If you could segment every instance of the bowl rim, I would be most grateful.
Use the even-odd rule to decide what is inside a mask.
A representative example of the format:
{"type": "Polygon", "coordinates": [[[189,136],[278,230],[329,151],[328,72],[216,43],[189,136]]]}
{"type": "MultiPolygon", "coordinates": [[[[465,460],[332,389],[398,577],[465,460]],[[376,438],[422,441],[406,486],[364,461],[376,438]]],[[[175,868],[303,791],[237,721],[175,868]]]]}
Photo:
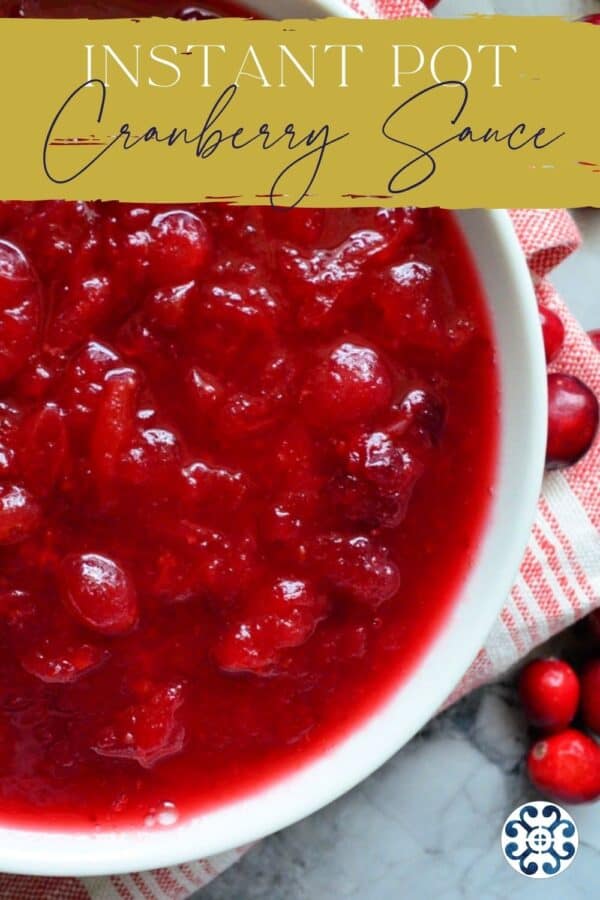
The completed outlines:
{"type": "MultiPolygon", "coordinates": [[[[520,564],[534,520],[543,474],[546,440],[546,367],[536,302],[530,271],[506,210],[477,210],[497,242],[496,249],[503,259],[506,288],[517,313],[528,354],[523,371],[528,443],[519,449],[519,490],[513,499],[514,513],[501,561],[495,565],[494,600],[475,610],[468,608],[468,628],[460,643],[460,653],[451,654],[442,671],[431,668],[440,647],[453,631],[448,618],[408,678],[383,701],[371,715],[311,762],[248,795],[167,829],[138,829],[101,833],[0,827],[0,871],[16,874],[79,877],[111,875],[168,867],[213,855],[256,841],[310,815],[357,785],[387,761],[434,715],[476,656],[509,593],[520,564]],[[414,688],[429,665],[430,692],[426,703],[400,712],[399,698],[414,688]]],[[[339,0],[312,0],[313,6],[326,15],[358,16],[339,0]]],[[[484,529],[486,541],[492,532],[489,523],[484,529]]],[[[481,555],[478,549],[474,570],[479,568],[481,555]]],[[[265,9],[272,0],[259,0],[265,9]]],[[[463,585],[458,596],[467,591],[463,585]]]]}

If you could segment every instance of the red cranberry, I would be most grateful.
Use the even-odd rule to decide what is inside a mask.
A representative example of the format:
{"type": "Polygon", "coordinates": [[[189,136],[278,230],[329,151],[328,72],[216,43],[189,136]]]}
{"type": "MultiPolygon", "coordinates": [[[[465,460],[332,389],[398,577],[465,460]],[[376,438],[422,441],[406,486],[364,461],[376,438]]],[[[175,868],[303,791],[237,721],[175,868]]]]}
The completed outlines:
{"type": "Polygon", "coordinates": [[[197,294],[197,288],[194,281],[190,281],[185,284],[160,288],[150,294],[145,303],[145,307],[150,321],[155,325],[167,332],[175,332],[184,325],[187,313],[191,303],[197,294]]]}
{"type": "Polygon", "coordinates": [[[542,329],[546,360],[549,364],[556,358],[560,352],[564,343],[565,333],[564,325],[560,317],[552,310],[543,306],[539,306],[539,312],[542,329]]]}
{"type": "Polygon", "coordinates": [[[422,1],[428,9],[432,9],[437,6],[440,1],[441,0],[422,0],[422,1]]]}
{"type": "Polygon", "coordinates": [[[388,405],[391,399],[392,387],[389,372],[381,357],[369,347],[347,341],[334,348],[309,376],[302,393],[301,401],[306,418],[313,424],[329,427],[338,424],[349,423],[374,416],[388,405]]]}
{"type": "Polygon", "coordinates": [[[101,756],[135,760],[144,768],[150,769],[161,759],[175,755],[182,750],[185,739],[185,728],[178,722],[177,713],[183,702],[183,687],[179,683],[156,691],[147,702],[132,706],[117,714],[113,722],[101,731],[92,749],[101,756]]]}
{"type": "MultiPolygon", "coordinates": [[[[196,305],[197,327],[206,329],[206,322],[221,328],[235,329],[245,333],[256,333],[260,339],[267,335],[272,335],[285,307],[284,303],[272,289],[253,283],[254,279],[247,283],[219,279],[215,284],[203,286],[200,303],[196,305]]],[[[233,335],[228,334],[228,342],[233,335]]]]}
{"type": "Polygon", "coordinates": [[[581,714],[586,727],[600,735],[600,660],[593,660],[586,665],[581,676],[581,714]]]}
{"type": "Polygon", "coordinates": [[[523,669],[519,681],[519,695],[528,721],[537,728],[550,732],[562,730],[571,723],[576,713],[579,700],[580,688],[576,673],[566,662],[556,659],[537,659],[530,663],[523,669]]]}
{"type": "Polygon", "coordinates": [[[441,441],[446,422],[446,409],[444,403],[430,391],[419,388],[413,388],[404,397],[395,415],[389,430],[396,436],[409,431],[417,435],[429,446],[437,446],[441,441]]]}
{"type": "Polygon", "coordinates": [[[600,25],[600,13],[593,13],[580,18],[578,21],[596,25],[600,25]]]}
{"type": "Polygon", "coordinates": [[[280,620],[279,624],[284,636],[288,627],[285,620],[291,610],[301,610],[311,617],[312,629],[321,616],[325,607],[322,599],[318,593],[308,581],[303,579],[290,577],[280,577],[259,587],[253,594],[251,599],[247,601],[248,608],[261,614],[277,616],[280,620]]]}
{"type": "Polygon", "coordinates": [[[574,464],[586,454],[592,445],[598,428],[599,412],[598,400],[590,389],[576,377],[563,374],[549,374],[548,379],[549,403],[549,423],[547,453],[547,468],[552,469],[559,468],[574,464]]]}
{"type": "Polygon", "coordinates": [[[387,527],[397,527],[405,516],[415,486],[423,472],[423,465],[387,431],[377,431],[369,434],[362,434],[350,444],[346,465],[348,472],[353,478],[337,482],[338,501],[344,506],[349,517],[358,520],[365,519],[387,527]],[[352,511],[352,493],[358,505],[354,515],[352,511]],[[345,498],[339,495],[340,490],[350,492],[345,498]],[[359,484],[353,483],[358,478],[359,484]]]}
{"type": "Polygon", "coordinates": [[[363,276],[369,265],[384,253],[389,253],[392,241],[379,232],[370,229],[355,231],[343,242],[332,249],[318,249],[307,255],[302,255],[296,247],[284,246],[280,252],[280,265],[286,278],[287,286],[294,295],[298,305],[298,320],[301,328],[321,331],[335,321],[339,313],[343,312],[353,302],[352,288],[363,276]]]}
{"type": "Polygon", "coordinates": [[[389,559],[388,553],[376,545],[370,538],[363,536],[349,537],[338,535],[330,535],[319,540],[315,549],[316,560],[324,577],[355,600],[368,606],[377,607],[394,596],[398,591],[400,584],[400,573],[395,563],[389,559]]]}
{"type": "Polygon", "coordinates": [[[62,578],[63,599],[66,606],[82,623],[94,630],[107,635],[117,635],[131,630],[138,620],[138,609],[135,589],[129,577],[123,568],[111,559],[97,554],[70,555],[63,561],[61,574],[62,578]]]}
{"type": "Polygon", "coordinates": [[[16,465],[17,453],[20,443],[20,433],[21,413],[16,407],[0,402],[0,476],[4,478],[13,476],[17,469],[16,465]]]}
{"type": "Polygon", "coordinates": [[[260,672],[270,668],[276,663],[281,650],[303,645],[313,633],[318,623],[324,616],[326,608],[322,599],[305,580],[289,578],[281,578],[257,589],[248,600],[248,615],[242,615],[242,619],[225,633],[216,651],[216,658],[219,666],[227,671],[236,672],[247,671],[260,672]]]}
{"type": "Polygon", "coordinates": [[[110,484],[115,478],[122,458],[132,439],[135,426],[136,402],[139,388],[137,374],[133,369],[123,368],[109,373],[100,398],[91,443],[91,455],[92,469],[100,485],[110,484]]]}
{"type": "Polygon", "coordinates": [[[16,544],[30,537],[38,528],[41,522],[41,509],[37,502],[25,488],[16,485],[4,484],[0,486],[0,546],[16,544]]]}
{"type": "Polygon", "coordinates": [[[190,212],[181,210],[171,210],[155,216],[149,229],[148,262],[151,277],[154,282],[160,285],[170,285],[175,277],[178,285],[197,276],[207,260],[210,248],[209,233],[202,220],[190,212]]]}
{"type": "Polygon", "coordinates": [[[91,341],[77,354],[65,371],[60,396],[61,404],[67,415],[71,428],[78,430],[88,424],[89,419],[96,407],[104,389],[104,379],[108,372],[117,368],[119,364],[119,357],[111,348],[97,341],[91,341]]]}
{"type": "Polygon", "coordinates": [[[147,489],[154,496],[168,492],[179,476],[180,458],[180,449],[178,439],[172,431],[164,428],[148,428],[141,431],[133,441],[131,446],[122,457],[119,468],[119,474],[123,483],[147,489]]]}
{"type": "Polygon", "coordinates": [[[536,788],[549,797],[560,802],[575,803],[587,802],[597,799],[600,795],[600,749],[594,740],[575,729],[569,729],[538,741],[531,749],[527,757],[527,769],[529,778],[536,788]]]}
{"type": "Polygon", "coordinates": [[[219,506],[223,509],[230,511],[238,507],[246,494],[248,489],[248,481],[242,472],[230,470],[222,467],[213,466],[201,461],[197,461],[183,469],[184,485],[184,496],[196,506],[219,506]]]}
{"type": "Polygon", "coordinates": [[[591,340],[595,347],[600,351],[600,329],[594,330],[588,333],[591,340]]]}
{"type": "Polygon", "coordinates": [[[7,241],[0,239],[0,383],[9,380],[25,365],[35,350],[38,341],[42,310],[39,285],[29,262],[22,251],[7,241]]]}
{"type": "Polygon", "coordinates": [[[32,414],[25,422],[21,432],[22,449],[20,466],[24,483],[33,493],[44,496],[50,493],[57,483],[64,468],[67,451],[67,430],[61,410],[54,404],[47,404],[32,414]]]}
{"type": "Polygon", "coordinates": [[[65,350],[84,342],[86,338],[104,323],[112,311],[115,300],[115,291],[111,280],[106,274],[97,274],[77,279],[66,286],[60,300],[59,307],[48,330],[47,341],[53,349],[65,350]]]}
{"type": "Polygon", "coordinates": [[[44,682],[52,684],[68,684],[76,681],[83,675],[96,668],[109,656],[108,652],[92,645],[85,643],[61,645],[51,639],[44,639],[41,643],[30,648],[21,656],[21,664],[26,671],[44,682]]]}
{"type": "Polygon", "coordinates": [[[451,309],[448,302],[449,290],[442,273],[427,262],[412,259],[377,274],[373,281],[371,293],[374,304],[382,312],[384,328],[392,339],[430,349],[441,350],[445,348],[451,335],[449,328],[448,315],[451,309]]]}

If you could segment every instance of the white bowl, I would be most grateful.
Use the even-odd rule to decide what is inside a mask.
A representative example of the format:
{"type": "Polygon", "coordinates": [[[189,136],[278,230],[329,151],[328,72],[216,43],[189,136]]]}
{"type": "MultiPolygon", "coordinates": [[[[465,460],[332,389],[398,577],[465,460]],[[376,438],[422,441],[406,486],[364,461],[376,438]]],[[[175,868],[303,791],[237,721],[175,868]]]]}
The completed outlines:
{"type": "MultiPolygon", "coordinates": [[[[491,311],[496,338],[501,389],[501,435],[496,488],[488,524],[471,572],[456,600],[452,613],[414,672],[371,717],[319,759],[256,793],[170,828],[97,834],[49,832],[0,828],[0,871],[28,874],[83,876],[121,873],[173,865],[224,851],[260,838],[305,817],[349,790],[389,759],[435,713],[468,668],[487,635],[508,594],[524,552],[533,520],[543,472],[547,422],[545,362],[536,302],[527,265],[506,211],[469,210],[457,215],[475,259],[491,311]]],[[[322,2],[299,0],[254,0],[255,9],[278,16],[340,14],[345,10],[337,0],[322,2]]]]}

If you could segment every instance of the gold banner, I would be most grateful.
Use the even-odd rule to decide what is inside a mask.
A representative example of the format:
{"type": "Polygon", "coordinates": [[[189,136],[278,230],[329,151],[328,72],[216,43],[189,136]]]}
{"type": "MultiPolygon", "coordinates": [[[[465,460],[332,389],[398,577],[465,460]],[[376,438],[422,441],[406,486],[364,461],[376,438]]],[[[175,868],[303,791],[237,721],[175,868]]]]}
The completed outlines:
{"type": "Polygon", "coordinates": [[[553,18],[476,17],[463,20],[327,20],[182,22],[170,19],[74,21],[0,20],[0,80],[3,90],[3,163],[0,169],[1,199],[88,198],[177,202],[226,199],[233,202],[320,205],[439,205],[447,207],[600,206],[600,123],[595,96],[600,78],[600,28],[553,18]]]}

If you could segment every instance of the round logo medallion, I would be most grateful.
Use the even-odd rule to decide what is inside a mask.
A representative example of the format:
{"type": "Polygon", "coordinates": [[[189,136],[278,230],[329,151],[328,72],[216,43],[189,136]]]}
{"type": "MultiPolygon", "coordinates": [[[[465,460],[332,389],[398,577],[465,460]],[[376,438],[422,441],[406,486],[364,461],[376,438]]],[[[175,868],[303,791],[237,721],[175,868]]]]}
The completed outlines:
{"type": "Polygon", "coordinates": [[[573,818],[562,807],[547,801],[532,801],[517,808],[509,816],[503,826],[501,838],[502,851],[506,860],[513,869],[521,874],[531,878],[548,878],[556,876],[567,869],[575,857],[578,847],[578,832],[573,818]]]}

